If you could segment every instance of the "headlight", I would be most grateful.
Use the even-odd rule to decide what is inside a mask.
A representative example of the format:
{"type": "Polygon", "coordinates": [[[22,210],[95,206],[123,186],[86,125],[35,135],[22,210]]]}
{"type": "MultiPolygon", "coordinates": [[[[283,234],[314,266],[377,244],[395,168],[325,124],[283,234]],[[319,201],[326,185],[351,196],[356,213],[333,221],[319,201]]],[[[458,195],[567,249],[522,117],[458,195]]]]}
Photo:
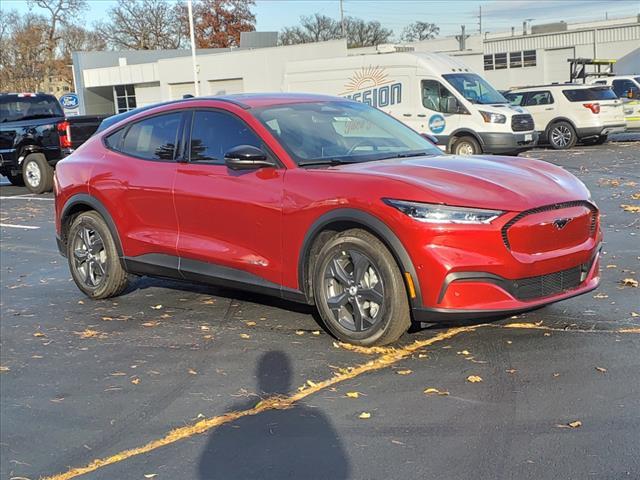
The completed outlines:
{"type": "Polygon", "coordinates": [[[504,213],[503,211],[461,207],[453,207],[444,205],[423,203],[389,199],[384,199],[385,203],[399,210],[403,213],[416,220],[424,223],[447,224],[487,224],[497,218],[504,213]]]}
{"type": "Polygon", "coordinates": [[[486,123],[506,123],[506,116],[502,114],[494,113],[483,111],[479,111],[483,118],[486,123]]]}

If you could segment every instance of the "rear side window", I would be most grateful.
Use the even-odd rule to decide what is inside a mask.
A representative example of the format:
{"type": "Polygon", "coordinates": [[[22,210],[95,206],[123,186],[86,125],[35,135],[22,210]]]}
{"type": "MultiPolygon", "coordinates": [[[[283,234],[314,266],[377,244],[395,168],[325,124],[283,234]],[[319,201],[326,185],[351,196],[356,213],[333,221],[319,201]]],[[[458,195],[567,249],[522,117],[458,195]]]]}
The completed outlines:
{"type": "Polygon", "coordinates": [[[524,97],[524,93],[506,93],[504,95],[511,105],[520,106],[524,105],[523,104],[524,97]]]}
{"type": "Polygon", "coordinates": [[[549,91],[540,91],[538,92],[529,92],[527,96],[526,106],[530,106],[547,105],[553,103],[553,97],[549,91]]]}
{"type": "Polygon", "coordinates": [[[224,154],[232,148],[241,145],[249,145],[262,148],[262,143],[255,133],[241,120],[233,115],[217,111],[195,111],[193,118],[193,122],[191,130],[190,153],[190,161],[205,161],[209,163],[224,164],[224,154]]]}
{"type": "Polygon", "coordinates": [[[600,100],[610,100],[618,98],[610,87],[597,87],[595,88],[581,89],[563,90],[563,93],[570,102],[578,102],[600,100]]]}
{"type": "Polygon", "coordinates": [[[125,154],[145,159],[154,160],[173,160],[178,142],[178,134],[182,116],[182,112],[177,112],[169,114],[156,116],[139,121],[131,125],[125,134],[124,139],[119,150],[125,154]]]}
{"type": "Polygon", "coordinates": [[[124,135],[125,129],[121,129],[116,132],[110,135],[106,138],[105,142],[108,148],[115,150],[119,150],[120,148],[121,142],[124,135]]]}

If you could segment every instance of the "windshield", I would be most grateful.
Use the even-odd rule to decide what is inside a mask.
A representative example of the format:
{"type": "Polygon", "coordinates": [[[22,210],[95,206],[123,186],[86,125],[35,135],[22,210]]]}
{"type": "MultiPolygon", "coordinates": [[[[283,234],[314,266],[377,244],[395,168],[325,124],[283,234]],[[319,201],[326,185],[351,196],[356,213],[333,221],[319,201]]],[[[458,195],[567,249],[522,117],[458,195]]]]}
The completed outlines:
{"type": "Polygon", "coordinates": [[[461,94],[470,102],[476,104],[504,104],[509,102],[487,82],[477,74],[467,73],[462,74],[446,74],[442,76],[461,94]]]}
{"type": "Polygon", "coordinates": [[[10,122],[41,118],[60,117],[64,116],[62,109],[56,98],[50,95],[34,94],[30,95],[8,94],[0,96],[0,122],[10,122]]]}
{"type": "Polygon", "coordinates": [[[309,163],[347,163],[422,155],[435,155],[443,153],[425,138],[392,117],[372,107],[358,102],[338,101],[323,101],[272,106],[251,110],[280,142],[294,160],[301,165],[309,163]]]}

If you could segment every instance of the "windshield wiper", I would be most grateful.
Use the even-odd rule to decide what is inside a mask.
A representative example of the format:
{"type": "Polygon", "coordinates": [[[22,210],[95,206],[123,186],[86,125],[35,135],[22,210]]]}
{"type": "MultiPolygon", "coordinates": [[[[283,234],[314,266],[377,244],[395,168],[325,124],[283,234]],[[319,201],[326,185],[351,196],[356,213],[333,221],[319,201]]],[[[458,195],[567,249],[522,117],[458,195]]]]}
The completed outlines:
{"type": "Polygon", "coordinates": [[[338,158],[323,158],[319,159],[313,159],[305,161],[298,162],[298,166],[302,167],[307,166],[326,165],[333,166],[337,165],[359,163],[353,161],[345,160],[338,158]]]}
{"type": "Polygon", "coordinates": [[[417,152],[399,153],[395,155],[387,157],[383,158],[385,159],[402,158],[414,157],[423,156],[434,156],[437,154],[431,152],[421,151],[422,152],[417,152]]]}

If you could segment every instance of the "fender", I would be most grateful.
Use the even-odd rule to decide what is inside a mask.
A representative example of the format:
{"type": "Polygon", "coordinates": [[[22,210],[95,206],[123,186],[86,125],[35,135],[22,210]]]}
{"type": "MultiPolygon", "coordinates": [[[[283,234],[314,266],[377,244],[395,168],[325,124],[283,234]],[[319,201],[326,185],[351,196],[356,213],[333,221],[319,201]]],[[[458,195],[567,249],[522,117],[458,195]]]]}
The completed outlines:
{"type": "Polygon", "coordinates": [[[110,214],[105,206],[96,198],[87,194],[75,194],[67,200],[62,209],[60,218],[63,225],[69,215],[73,213],[74,207],[81,206],[87,206],[96,211],[103,217],[110,231],[115,243],[119,258],[123,261],[124,255],[119,234],[115,224],[110,214]]]}
{"type": "Polygon", "coordinates": [[[447,146],[447,151],[451,151],[451,140],[455,137],[461,136],[461,134],[473,137],[479,144],[484,149],[485,144],[481,138],[474,132],[465,128],[459,128],[448,135],[447,146]]]}
{"type": "Polygon", "coordinates": [[[402,243],[391,229],[381,220],[377,217],[361,210],[350,208],[338,208],[324,214],[313,223],[307,232],[302,244],[298,267],[299,290],[305,291],[305,267],[312,244],[319,233],[332,223],[347,222],[359,224],[377,235],[389,249],[401,269],[404,277],[404,272],[409,272],[413,281],[416,294],[415,298],[409,299],[413,308],[421,307],[422,299],[419,282],[412,260],[402,243]]]}
{"type": "Polygon", "coordinates": [[[577,133],[577,128],[574,122],[568,118],[560,116],[561,117],[556,117],[549,121],[544,131],[545,138],[548,138],[548,132],[551,126],[555,123],[562,121],[569,123],[577,133]]]}

